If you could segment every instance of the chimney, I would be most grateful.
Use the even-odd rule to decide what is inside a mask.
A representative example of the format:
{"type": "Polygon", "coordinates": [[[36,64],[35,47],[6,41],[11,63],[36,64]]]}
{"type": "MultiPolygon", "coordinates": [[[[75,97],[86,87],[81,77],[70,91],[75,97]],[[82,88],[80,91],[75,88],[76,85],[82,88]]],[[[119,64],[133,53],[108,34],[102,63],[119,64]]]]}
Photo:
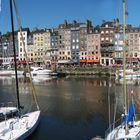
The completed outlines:
{"type": "Polygon", "coordinates": [[[67,24],[67,20],[65,20],[64,23],[64,28],[67,28],[68,22],[67,24]]]}
{"type": "Polygon", "coordinates": [[[87,19],[86,24],[88,28],[92,27],[92,23],[89,19],[88,21],[87,19]]]}
{"type": "Polygon", "coordinates": [[[76,27],[77,23],[77,21],[75,20],[73,20],[73,27],[76,27]]]}

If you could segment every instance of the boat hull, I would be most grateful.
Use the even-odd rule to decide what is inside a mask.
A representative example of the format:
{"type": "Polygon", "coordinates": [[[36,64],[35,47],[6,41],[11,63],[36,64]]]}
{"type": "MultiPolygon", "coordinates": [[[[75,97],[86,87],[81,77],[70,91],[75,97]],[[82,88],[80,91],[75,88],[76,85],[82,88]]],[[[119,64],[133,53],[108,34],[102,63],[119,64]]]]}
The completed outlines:
{"type": "MultiPolygon", "coordinates": [[[[132,80],[140,79],[140,71],[133,71],[133,69],[127,69],[125,75],[125,79],[132,80]]],[[[116,72],[116,79],[118,79],[116,80],[123,79],[124,75],[123,77],[123,70],[120,70],[116,72]]]]}
{"type": "Polygon", "coordinates": [[[33,127],[28,130],[28,131],[23,134],[18,138],[15,140],[23,140],[33,133],[39,124],[40,120],[40,111],[38,111],[38,117],[36,122],[33,127]]]}
{"type": "Polygon", "coordinates": [[[32,112],[24,115],[19,118],[13,118],[6,121],[0,123],[0,138],[3,140],[8,140],[6,139],[15,140],[23,140],[33,133],[35,129],[36,129],[39,124],[40,120],[40,111],[34,111],[36,112],[32,112]],[[12,127],[11,125],[12,123],[12,127]],[[5,126],[6,125],[8,126],[5,126]]]}
{"type": "Polygon", "coordinates": [[[128,125],[128,134],[126,134],[125,127],[124,125],[121,125],[117,127],[110,132],[105,139],[106,140],[126,140],[124,139],[128,140],[126,139],[139,140],[140,138],[140,121],[136,121],[133,123],[133,127],[132,125],[128,125]]]}

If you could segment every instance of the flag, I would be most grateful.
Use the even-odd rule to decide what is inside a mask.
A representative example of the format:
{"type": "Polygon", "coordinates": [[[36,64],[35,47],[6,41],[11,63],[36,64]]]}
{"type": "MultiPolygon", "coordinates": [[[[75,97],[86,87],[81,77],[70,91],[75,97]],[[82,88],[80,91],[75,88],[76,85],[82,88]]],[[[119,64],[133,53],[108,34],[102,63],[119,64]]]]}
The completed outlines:
{"type": "Polygon", "coordinates": [[[134,118],[134,111],[135,113],[134,108],[134,104],[132,102],[130,106],[129,105],[129,110],[127,115],[123,115],[122,118],[122,125],[127,123],[128,125],[129,122],[133,122],[134,118]]]}
{"type": "Polygon", "coordinates": [[[126,121],[127,123],[132,122],[133,122],[134,116],[134,104],[132,102],[131,105],[130,105],[127,117],[126,121]]]}

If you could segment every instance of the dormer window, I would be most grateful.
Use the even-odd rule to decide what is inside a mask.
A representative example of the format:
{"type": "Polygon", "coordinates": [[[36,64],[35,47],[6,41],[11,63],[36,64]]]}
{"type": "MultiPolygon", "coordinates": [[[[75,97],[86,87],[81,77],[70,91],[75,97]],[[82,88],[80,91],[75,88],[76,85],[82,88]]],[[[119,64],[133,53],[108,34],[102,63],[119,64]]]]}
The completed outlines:
{"type": "Polygon", "coordinates": [[[108,24],[106,24],[105,27],[108,28],[108,24]]]}

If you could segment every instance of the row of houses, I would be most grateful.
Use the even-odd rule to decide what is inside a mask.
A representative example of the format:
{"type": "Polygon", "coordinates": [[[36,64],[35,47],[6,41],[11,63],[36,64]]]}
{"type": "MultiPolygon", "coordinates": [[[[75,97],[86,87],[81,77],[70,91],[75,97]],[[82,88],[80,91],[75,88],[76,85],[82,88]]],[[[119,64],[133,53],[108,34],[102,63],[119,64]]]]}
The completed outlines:
{"type": "MultiPolygon", "coordinates": [[[[26,63],[25,50],[28,57],[28,61],[32,63],[44,65],[61,64],[61,65],[76,64],[89,64],[93,65],[94,64],[109,65],[122,64],[123,54],[123,46],[125,46],[126,52],[126,59],[128,63],[139,64],[140,54],[140,27],[132,27],[132,25],[126,25],[126,30],[125,43],[123,40],[123,26],[119,23],[119,19],[115,19],[112,21],[103,21],[103,23],[94,27],[91,21],[89,19],[84,23],[80,23],[74,20],[72,23],[69,23],[65,20],[63,24],[61,24],[56,28],[49,29],[45,28],[41,29],[35,28],[31,31],[27,28],[23,28],[21,33],[18,31],[15,32],[15,40],[17,57],[17,61],[21,64],[26,63]]],[[[13,51],[11,33],[9,32],[5,34],[0,34],[0,64],[13,63],[13,51]]]]}

